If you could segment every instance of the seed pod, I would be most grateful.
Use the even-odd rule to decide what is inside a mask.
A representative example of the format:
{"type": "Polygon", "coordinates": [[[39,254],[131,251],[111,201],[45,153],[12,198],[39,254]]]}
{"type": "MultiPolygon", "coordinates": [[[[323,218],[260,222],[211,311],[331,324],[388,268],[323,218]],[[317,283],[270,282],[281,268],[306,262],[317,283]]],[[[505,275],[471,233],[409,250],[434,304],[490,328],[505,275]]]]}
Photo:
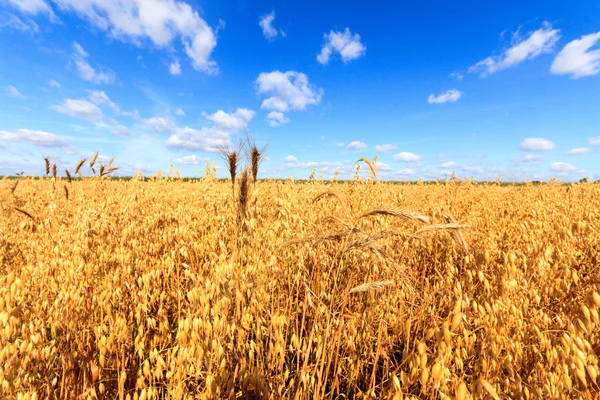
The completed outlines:
{"type": "Polygon", "coordinates": [[[466,384],[464,382],[460,382],[460,383],[457,388],[455,396],[456,398],[456,400],[460,400],[467,399],[467,395],[469,394],[466,384]]]}

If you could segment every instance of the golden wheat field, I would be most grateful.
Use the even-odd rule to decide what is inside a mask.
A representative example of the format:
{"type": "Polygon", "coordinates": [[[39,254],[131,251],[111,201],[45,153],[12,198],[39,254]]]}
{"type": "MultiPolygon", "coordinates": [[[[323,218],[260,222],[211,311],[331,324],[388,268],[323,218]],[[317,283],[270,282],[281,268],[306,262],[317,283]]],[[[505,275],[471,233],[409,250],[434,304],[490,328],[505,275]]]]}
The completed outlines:
{"type": "Polygon", "coordinates": [[[246,176],[246,189],[210,177],[189,182],[171,178],[116,180],[104,176],[83,179],[27,178],[0,181],[0,397],[23,399],[114,399],[249,398],[294,399],[351,398],[501,399],[598,398],[600,339],[600,186],[591,183],[508,186],[449,181],[430,185],[396,184],[366,180],[347,182],[253,180],[246,176]]]}

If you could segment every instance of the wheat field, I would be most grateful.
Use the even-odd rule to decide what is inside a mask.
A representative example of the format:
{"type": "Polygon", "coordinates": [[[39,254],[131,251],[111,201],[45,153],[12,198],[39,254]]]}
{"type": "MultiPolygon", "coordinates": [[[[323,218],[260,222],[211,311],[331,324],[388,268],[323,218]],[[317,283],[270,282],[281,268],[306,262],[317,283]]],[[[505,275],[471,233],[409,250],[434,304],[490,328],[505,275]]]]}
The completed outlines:
{"type": "Polygon", "coordinates": [[[600,186],[589,183],[565,185],[555,182],[521,186],[447,181],[434,184],[393,184],[365,178],[342,182],[253,180],[251,172],[240,173],[236,182],[215,180],[213,175],[191,181],[170,177],[118,180],[103,175],[69,180],[56,177],[56,170],[46,177],[0,180],[0,397],[22,399],[87,399],[245,398],[298,399],[345,398],[505,399],[598,398],[600,339],[600,186]]]}

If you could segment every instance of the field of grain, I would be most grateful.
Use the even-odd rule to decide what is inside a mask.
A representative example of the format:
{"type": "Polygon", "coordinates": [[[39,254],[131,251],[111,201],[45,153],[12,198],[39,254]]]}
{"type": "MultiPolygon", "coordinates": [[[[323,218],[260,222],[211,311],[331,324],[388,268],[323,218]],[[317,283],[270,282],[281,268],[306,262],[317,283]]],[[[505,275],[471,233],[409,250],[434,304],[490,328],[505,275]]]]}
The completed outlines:
{"type": "Polygon", "coordinates": [[[404,398],[457,399],[480,398],[597,398],[600,348],[600,186],[588,183],[509,186],[452,182],[406,185],[364,180],[348,182],[245,181],[248,191],[211,177],[190,182],[168,178],[122,181],[99,176],[70,181],[48,177],[0,181],[0,398],[86,399],[241,398],[404,398]]]}

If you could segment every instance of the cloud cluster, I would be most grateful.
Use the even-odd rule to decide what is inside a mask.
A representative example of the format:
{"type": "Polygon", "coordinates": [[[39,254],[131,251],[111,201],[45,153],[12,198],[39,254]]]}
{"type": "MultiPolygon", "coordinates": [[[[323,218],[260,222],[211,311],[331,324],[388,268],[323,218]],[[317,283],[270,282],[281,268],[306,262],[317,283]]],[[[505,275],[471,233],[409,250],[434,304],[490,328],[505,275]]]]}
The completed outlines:
{"type": "Polygon", "coordinates": [[[259,75],[256,81],[257,89],[257,94],[269,96],[262,101],[261,108],[279,113],[279,114],[270,113],[268,118],[271,126],[276,126],[290,121],[282,114],[290,109],[297,110],[305,110],[307,106],[318,104],[321,100],[324,91],[311,85],[307,76],[303,73],[295,71],[289,71],[283,72],[276,70],[271,72],[264,72],[259,75]]]}
{"type": "MultiPolygon", "coordinates": [[[[213,30],[187,2],[177,0],[53,0],[59,9],[65,12],[72,12],[91,23],[94,27],[108,32],[112,38],[129,42],[139,46],[143,45],[145,41],[149,41],[158,47],[165,48],[171,45],[175,38],[179,38],[192,65],[195,69],[207,73],[214,73],[219,72],[216,64],[211,58],[212,52],[216,45],[216,35],[213,30]]],[[[23,12],[31,14],[47,13],[53,16],[53,11],[47,2],[43,0],[7,0],[23,12]]],[[[80,73],[90,75],[91,71],[85,66],[84,57],[78,60],[80,73]]]]}
{"type": "Polygon", "coordinates": [[[333,53],[339,54],[343,62],[347,63],[364,55],[366,51],[366,46],[361,41],[360,35],[356,34],[352,34],[349,28],[347,28],[343,31],[331,31],[328,33],[324,34],[325,41],[317,58],[317,61],[323,65],[328,64],[333,53]]]}
{"type": "Polygon", "coordinates": [[[241,130],[245,130],[255,114],[255,112],[251,110],[243,108],[239,108],[233,113],[227,113],[222,110],[219,110],[213,114],[203,113],[203,116],[214,123],[219,129],[234,131],[241,130]]]}
{"type": "Polygon", "coordinates": [[[194,151],[215,152],[219,152],[223,148],[228,146],[231,134],[238,131],[245,130],[255,114],[251,109],[239,108],[235,112],[229,113],[219,110],[213,114],[204,113],[203,116],[213,122],[214,126],[197,129],[186,127],[183,128],[176,126],[175,122],[169,117],[153,117],[143,121],[143,125],[152,130],[159,132],[169,133],[170,135],[165,143],[169,147],[194,151]]]}

